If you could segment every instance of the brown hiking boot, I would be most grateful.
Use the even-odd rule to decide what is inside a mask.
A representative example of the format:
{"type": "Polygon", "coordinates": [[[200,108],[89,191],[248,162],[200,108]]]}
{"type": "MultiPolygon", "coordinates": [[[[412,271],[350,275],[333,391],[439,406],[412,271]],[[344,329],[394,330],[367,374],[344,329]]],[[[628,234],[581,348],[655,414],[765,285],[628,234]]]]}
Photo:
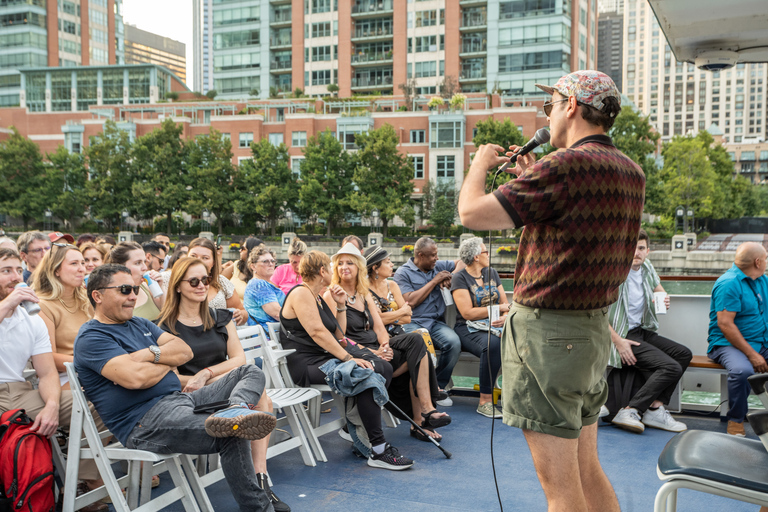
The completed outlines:
{"type": "Polygon", "coordinates": [[[727,430],[727,434],[739,437],[746,437],[745,431],[743,423],[739,423],[732,421],[728,421],[727,430]]]}

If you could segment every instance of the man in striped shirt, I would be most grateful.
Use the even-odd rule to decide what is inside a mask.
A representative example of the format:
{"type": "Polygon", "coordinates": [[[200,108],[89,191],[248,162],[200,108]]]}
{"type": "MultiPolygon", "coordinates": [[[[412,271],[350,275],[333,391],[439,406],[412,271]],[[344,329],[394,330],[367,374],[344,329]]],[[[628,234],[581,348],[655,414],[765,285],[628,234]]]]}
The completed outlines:
{"type": "MultiPolygon", "coordinates": [[[[630,271],[626,281],[619,287],[619,297],[609,310],[611,339],[623,365],[634,366],[645,379],[645,383],[630,400],[628,405],[616,413],[611,423],[631,432],[642,433],[646,426],[680,433],[688,428],[684,423],[674,420],[664,406],[669,403],[672,394],[692,358],[691,350],[682,345],[657,334],[659,326],[656,315],[654,293],[665,291],[651,262],[646,259],[649,252],[649,238],[645,230],[640,229],[637,246],[630,271]]],[[[669,309],[669,295],[664,298],[664,306],[669,309]]]]}

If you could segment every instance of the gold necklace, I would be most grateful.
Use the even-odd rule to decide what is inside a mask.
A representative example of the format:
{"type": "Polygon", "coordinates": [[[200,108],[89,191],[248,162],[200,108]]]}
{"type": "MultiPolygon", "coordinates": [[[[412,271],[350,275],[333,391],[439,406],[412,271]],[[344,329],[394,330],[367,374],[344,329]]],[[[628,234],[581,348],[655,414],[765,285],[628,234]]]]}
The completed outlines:
{"type": "Polygon", "coordinates": [[[77,305],[77,300],[75,300],[75,303],[74,310],[70,310],[66,303],[65,303],[61,297],[57,298],[61,304],[66,311],[70,314],[74,314],[76,313],[78,308],[77,305]]]}
{"type": "Polygon", "coordinates": [[[183,323],[189,323],[196,324],[200,322],[201,320],[198,318],[182,318],[180,317],[177,319],[183,323]]]}

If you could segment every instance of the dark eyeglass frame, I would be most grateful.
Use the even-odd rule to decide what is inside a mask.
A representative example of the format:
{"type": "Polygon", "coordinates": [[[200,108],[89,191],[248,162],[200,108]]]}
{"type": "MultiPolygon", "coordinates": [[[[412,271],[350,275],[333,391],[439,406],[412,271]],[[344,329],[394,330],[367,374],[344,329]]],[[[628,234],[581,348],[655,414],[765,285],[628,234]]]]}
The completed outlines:
{"type": "Polygon", "coordinates": [[[194,277],[189,279],[183,279],[180,281],[188,282],[191,287],[196,288],[198,287],[201,282],[204,286],[208,286],[210,281],[210,277],[209,276],[205,276],[201,278],[194,277]]]}
{"type": "Polygon", "coordinates": [[[569,100],[569,98],[565,98],[565,99],[554,101],[545,102],[542,107],[545,114],[548,118],[550,115],[554,104],[555,104],[567,101],[569,100]]]}
{"type": "Polygon", "coordinates": [[[23,251],[25,254],[36,253],[47,252],[51,250],[51,249],[50,245],[49,247],[45,247],[31,250],[23,251]]]}
{"type": "Polygon", "coordinates": [[[118,286],[111,286],[100,288],[98,290],[111,289],[119,289],[121,294],[126,296],[131,294],[132,291],[136,295],[138,295],[141,286],[121,285],[118,286]]]}

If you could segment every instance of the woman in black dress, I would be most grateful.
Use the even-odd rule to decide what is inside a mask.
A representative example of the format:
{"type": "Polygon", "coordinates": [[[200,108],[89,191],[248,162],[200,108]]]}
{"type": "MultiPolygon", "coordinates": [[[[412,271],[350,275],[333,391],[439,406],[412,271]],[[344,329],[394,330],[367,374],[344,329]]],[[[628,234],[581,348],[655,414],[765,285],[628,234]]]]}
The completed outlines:
{"type": "MultiPolygon", "coordinates": [[[[183,339],[191,347],[194,357],[176,370],[184,392],[191,392],[222,378],[234,369],[246,363],[245,356],[232,317],[232,312],[225,309],[213,309],[208,307],[209,276],[207,267],[199,258],[185,257],[177,261],[171,272],[166,300],[156,322],[162,329],[183,339]]],[[[276,511],[290,512],[290,508],[278,498],[268,485],[266,458],[270,435],[262,439],[251,442],[252,458],[258,481],[269,497],[276,511]]],[[[255,408],[272,414],[272,402],[265,391],[255,408]]]]}
{"type": "MultiPolygon", "coordinates": [[[[439,440],[441,436],[433,430],[451,423],[451,418],[447,414],[438,412],[434,404],[440,397],[434,369],[421,334],[417,333],[400,334],[390,338],[370,291],[367,275],[366,261],[358,249],[351,244],[346,244],[332,258],[334,264],[332,283],[341,286],[346,296],[345,307],[338,309],[336,317],[350,339],[369,349],[377,356],[390,362],[393,368],[393,384],[390,388],[391,398],[405,398],[405,408],[411,409],[414,421],[420,422],[429,435],[439,440]],[[404,397],[397,389],[407,389],[404,397]]],[[[411,428],[411,435],[421,440],[426,440],[419,431],[411,428]]],[[[330,299],[330,292],[326,292],[326,300],[330,299]]]]}
{"type": "MultiPolygon", "coordinates": [[[[304,255],[299,265],[299,272],[304,283],[293,288],[287,296],[280,313],[282,347],[297,350],[288,357],[288,367],[294,382],[301,386],[312,384],[325,384],[325,374],[318,368],[326,362],[335,358],[341,361],[354,361],[359,367],[371,369],[382,376],[388,385],[392,375],[392,368],[389,363],[371,354],[368,358],[356,357],[346,351],[347,344],[343,333],[346,323],[344,312],[346,295],[340,286],[331,284],[330,258],[320,251],[312,251],[304,255]],[[320,297],[320,291],[327,287],[327,301],[320,297]]],[[[372,454],[366,463],[372,467],[394,470],[409,469],[413,464],[412,460],[399,454],[398,450],[386,442],[381,424],[381,407],[374,402],[373,389],[367,389],[356,395],[358,411],[371,443],[372,454]]],[[[362,355],[355,350],[355,355],[362,355]]]]}

